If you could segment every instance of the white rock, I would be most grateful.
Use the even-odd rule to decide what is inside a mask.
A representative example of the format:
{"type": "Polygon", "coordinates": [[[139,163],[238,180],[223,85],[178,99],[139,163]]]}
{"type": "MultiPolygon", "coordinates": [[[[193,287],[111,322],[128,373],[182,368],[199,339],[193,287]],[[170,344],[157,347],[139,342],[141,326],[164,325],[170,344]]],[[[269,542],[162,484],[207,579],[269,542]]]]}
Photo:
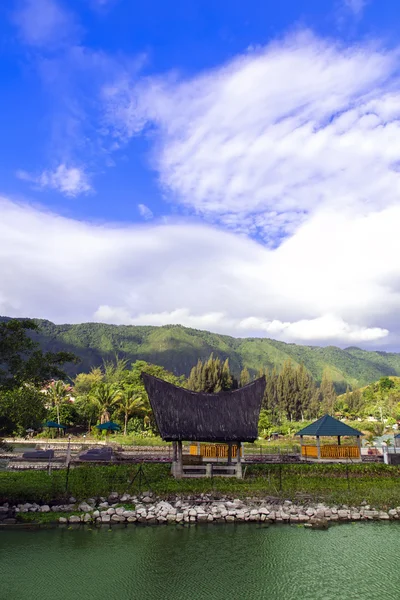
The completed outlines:
{"type": "Polygon", "coordinates": [[[114,522],[125,522],[125,517],[124,517],[121,515],[113,514],[111,517],[111,521],[114,522]]]}
{"type": "Polygon", "coordinates": [[[50,507],[48,505],[44,505],[42,506],[41,506],[39,510],[44,513],[50,512],[50,507]]]}
{"type": "Polygon", "coordinates": [[[339,520],[348,520],[349,518],[349,514],[347,510],[338,510],[338,516],[339,520]]]}
{"type": "Polygon", "coordinates": [[[79,510],[86,513],[92,511],[92,507],[87,503],[85,502],[81,502],[83,503],[79,504],[78,509],[79,510]]]}
{"type": "Polygon", "coordinates": [[[58,523],[67,523],[68,521],[68,519],[64,517],[59,517],[58,521],[60,522],[58,523]]]}
{"type": "Polygon", "coordinates": [[[108,515],[114,515],[115,513],[115,509],[111,507],[106,510],[108,511],[106,511],[108,515]]]}
{"type": "Polygon", "coordinates": [[[80,517],[75,515],[71,515],[68,519],[69,523],[79,523],[81,522],[81,518],[80,517]]]}
{"type": "Polygon", "coordinates": [[[109,523],[111,521],[111,517],[110,515],[106,513],[107,514],[102,515],[101,518],[101,522],[104,523],[109,523]]]}

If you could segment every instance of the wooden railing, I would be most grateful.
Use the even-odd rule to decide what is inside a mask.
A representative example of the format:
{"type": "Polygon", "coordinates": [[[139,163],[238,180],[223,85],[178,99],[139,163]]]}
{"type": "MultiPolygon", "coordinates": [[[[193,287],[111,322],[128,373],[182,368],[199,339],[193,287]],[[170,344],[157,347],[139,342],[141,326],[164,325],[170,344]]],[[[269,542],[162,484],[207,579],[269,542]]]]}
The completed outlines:
{"type": "MultiPolygon", "coordinates": [[[[199,455],[208,458],[228,458],[228,450],[229,446],[226,444],[206,444],[202,443],[200,446],[200,455],[198,452],[198,444],[191,444],[190,449],[190,454],[195,456],[199,455]]],[[[237,445],[232,445],[232,459],[235,459],[237,455],[237,445]]],[[[240,450],[240,454],[242,457],[242,447],[240,450]]]]}
{"type": "Polygon", "coordinates": [[[308,458],[318,458],[317,447],[318,446],[308,445],[303,445],[302,448],[302,456],[308,458]]]}
{"type": "MultiPolygon", "coordinates": [[[[320,445],[320,459],[344,459],[348,458],[355,459],[360,459],[360,451],[358,446],[351,446],[345,445],[341,446],[337,445],[320,445]]],[[[316,445],[302,445],[302,456],[310,458],[318,458],[318,449],[316,445]]]]}

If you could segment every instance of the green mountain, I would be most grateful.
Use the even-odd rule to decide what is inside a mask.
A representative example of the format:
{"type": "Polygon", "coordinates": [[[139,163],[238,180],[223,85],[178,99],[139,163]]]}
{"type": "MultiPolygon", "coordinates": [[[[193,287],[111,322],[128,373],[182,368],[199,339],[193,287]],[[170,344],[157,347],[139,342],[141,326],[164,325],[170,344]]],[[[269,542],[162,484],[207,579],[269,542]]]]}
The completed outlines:
{"type": "Polygon", "coordinates": [[[34,320],[39,324],[41,330],[37,337],[43,350],[50,351],[64,350],[73,352],[81,358],[81,363],[71,366],[68,371],[71,376],[83,371],[88,371],[93,366],[101,365],[104,359],[111,359],[117,354],[131,362],[139,359],[158,364],[178,375],[183,374],[187,376],[199,358],[203,360],[208,358],[211,352],[222,359],[229,358],[231,370],[237,375],[245,365],[253,375],[262,367],[281,367],[285,360],[291,359],[295,364],[303,363],[317,382],[321,380],[323,370],[328,369],[339,393],[345,390],[348,383],[352,387],[364,386],[386,375],[400,375],[400,354],[363,350],[353,347],[342,350],[333,346],[323,347],[289,344],[265,338],[236,338],[188,328],[179,325],[157,326],[121,326],[93,323],[87,323],[72,325],[56,325],[46,320],[34,320]]]}

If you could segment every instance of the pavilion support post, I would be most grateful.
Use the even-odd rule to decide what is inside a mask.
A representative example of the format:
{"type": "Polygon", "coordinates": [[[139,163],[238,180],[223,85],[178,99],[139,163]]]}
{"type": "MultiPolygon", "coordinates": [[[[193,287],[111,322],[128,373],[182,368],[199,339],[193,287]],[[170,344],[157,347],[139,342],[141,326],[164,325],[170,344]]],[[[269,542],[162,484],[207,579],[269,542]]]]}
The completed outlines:
{"type": "Polygon", "coordinates": [[[238,442],[237,447],[237,454],[236,473],[236,478],[241,479],[242,479],[242,473],[241,454],[241,446],[240,442],[238,442]]]}
{"type": "Polygon", "coordinates": [[[183,455],[182,446],[182,441],[180,440],[178,441],[177,442],[177,460],[175,464],[175,472],[174,474],[176,479],[181,479],[183,475],[183,460],[182,453],[183,455]]]}
{"type": "Polygon", "coordinates": [[[359,457],[361,460],[361,440],[360,436],[357,436],[357,444],[359,452],[359,457]]]}
{"type": "Polygon", "coordinates": [[[172,443],[172,457],[171,472],[174,477],[176,476],[177,458],[177,443],[178,442],[174,441],[172,443]]]}
{"type": "Polygon", "coordinates": [[[320,460],[321,456],[320,441],[320,437],[318,436],[316,436],[317,453],[317,455],[318,460],[320,460]]]}
{"type": "Polygon", "coordinates": [[[342,445],[341,444],[341,436],[340,435],[336,437],[338,437],[338,446],[342,445]]]}
{"type": "Polygon", "coordinates": [[[230,441],[228,444],[228,451],[227,464],[232,464],[232,444],[230,441]]]}
{"type": "Polygon", "coordinates": [[[303,455],[303,437],[301,434],[300,439],[300,459],[302,459],[303,455]]]}

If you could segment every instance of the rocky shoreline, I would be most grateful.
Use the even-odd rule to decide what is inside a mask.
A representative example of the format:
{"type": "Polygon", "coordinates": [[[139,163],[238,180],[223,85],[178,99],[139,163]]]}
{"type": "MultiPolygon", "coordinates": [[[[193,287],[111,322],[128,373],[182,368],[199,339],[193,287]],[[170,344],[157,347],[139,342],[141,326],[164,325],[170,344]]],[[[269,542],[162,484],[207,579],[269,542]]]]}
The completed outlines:
{"type": "Polygon", "coordinates": [[[364,503],[358,507],[351,507],[346,505],[328,506],[321,503],[307,503],[300,505],[287,500],[283,501],[256,498],[238,499],[216,499],[206,494],[193,497],[177,497],[169,502],[147,493],[139,497],[126,494],[120,496],[116,493],[111,493],[107,498],[103,497],[97,499],[91,498],[83,502],[77,502],[75,498],[70,498],[67,504],[57,504],[53,502],[48,504],[27,503],[11,506],[6,503],[0,506],[0,525],[14,525],[20,523],[34,523],[84,524],[107,525],[130,523],[154,525],[155,524],[183,524],[221,522],[254,522],[270,524],[277,523],[298,524],[317,529],[327,529],[331,523],[342,522],[400,520],[400,506],[386,511],[378,510],[364,503]],[[27,518],[26,513],[38,513],[36,521],[33,514],[27,518]],[[43,513],[50,513],[45,518],[43,513]]]}

